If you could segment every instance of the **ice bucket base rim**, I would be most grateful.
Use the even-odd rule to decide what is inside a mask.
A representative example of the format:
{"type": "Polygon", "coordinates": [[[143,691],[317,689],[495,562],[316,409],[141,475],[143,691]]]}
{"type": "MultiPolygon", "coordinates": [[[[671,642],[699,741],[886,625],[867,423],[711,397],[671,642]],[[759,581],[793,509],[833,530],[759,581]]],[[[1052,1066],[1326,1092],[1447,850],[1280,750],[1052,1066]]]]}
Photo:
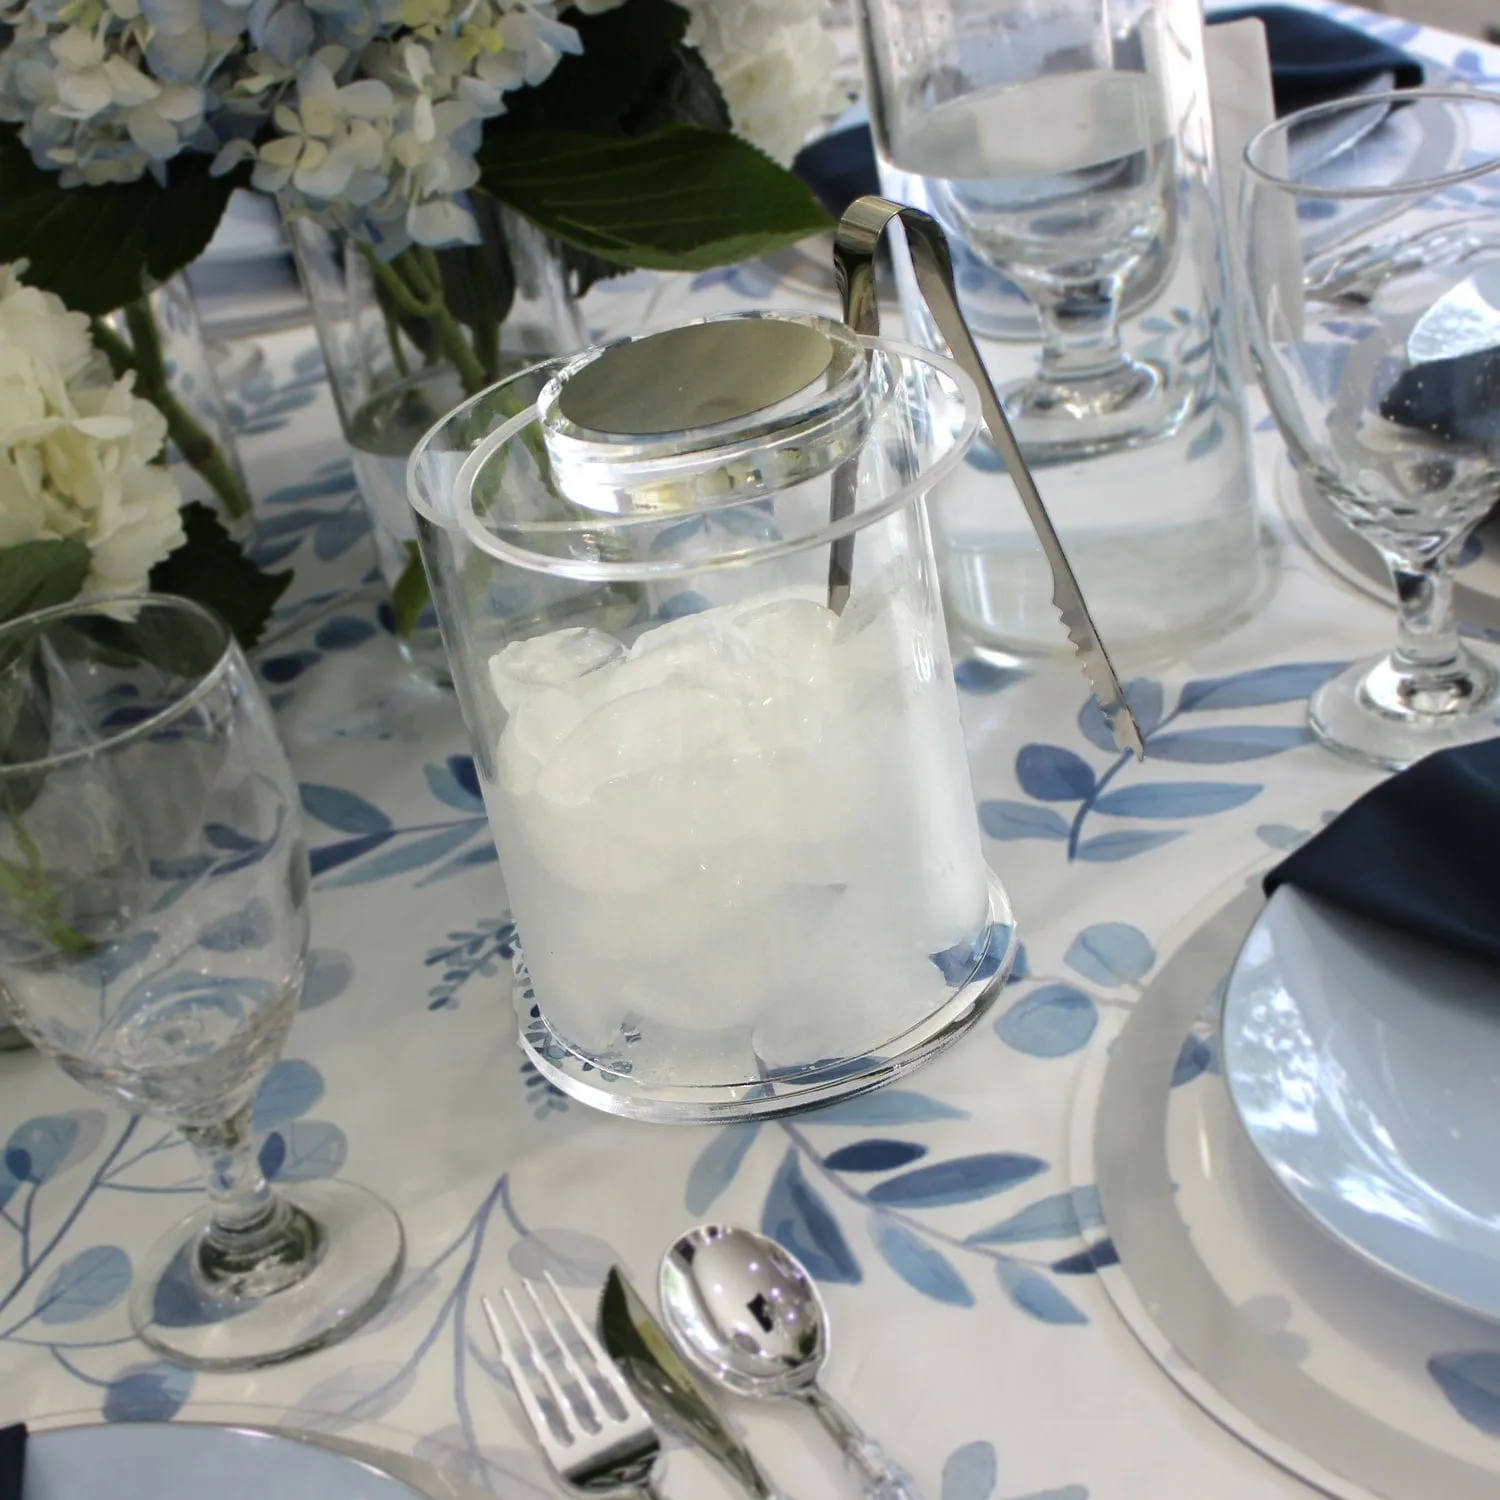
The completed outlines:
{"type": "Polygon", "coordinates": [[[880,1048],[801,1077],[768,1079],[758,1084],[671,1086],[642,1085],[627,1074],[610,1074],[568,1049],[549,1027],[524,979],[518,978],[515,998],[520,1018],[519,1046],[543,1079],[571,1098],[607,1114],[661,1124],[718,1124],[769,1119],[809,1110],[867,1093],[897,1079],[946,1050],[988,1012],[1009,977],[1017,949],[1016,927],[1009,898],[998,876],[988,871],[990,911],[989,940],[970,978],[958,987],[927,1017],[880,1048]],[[996,964],[995,948],[1004,943],[996,964]]]}

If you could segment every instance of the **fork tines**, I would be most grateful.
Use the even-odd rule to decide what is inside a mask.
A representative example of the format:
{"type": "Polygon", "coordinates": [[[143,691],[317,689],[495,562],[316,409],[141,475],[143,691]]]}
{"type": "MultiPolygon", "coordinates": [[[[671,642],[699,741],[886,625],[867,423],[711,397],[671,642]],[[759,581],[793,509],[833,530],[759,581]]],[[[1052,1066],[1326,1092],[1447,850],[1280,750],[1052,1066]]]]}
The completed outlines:
{"type": "Polygon", "coordinates": [[[514,1328],[514,1337],[508,1334],[502,1317],[489,1297],[480,1299],[505,1370],[544,1450],[560,1469],[568,1468],[580,1449],[618,1440],[622,1428],[650,1428],[644,1413],[612,1361],[604,1354],[590,1330],[562,1294],[550,1273],[543,1275],[562,1320],[549,1313],[534,1281],[521,1283],[546,1342],[539,1340],[509,1289],[501,1290],[514,1328]],[[552,1411],[541,1401],[529,1371],[541,1382],[552,1411]]]}

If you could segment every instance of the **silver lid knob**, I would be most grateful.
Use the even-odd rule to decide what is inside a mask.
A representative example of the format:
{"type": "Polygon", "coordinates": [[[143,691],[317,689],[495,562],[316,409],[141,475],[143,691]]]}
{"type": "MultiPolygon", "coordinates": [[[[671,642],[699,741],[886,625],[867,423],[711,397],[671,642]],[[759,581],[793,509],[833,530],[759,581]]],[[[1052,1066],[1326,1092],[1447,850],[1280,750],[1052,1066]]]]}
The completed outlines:
{"type": "Polygon", "coordinates": [[[582,507],[611,513],[689,511],[742,501],[825,473],[856,449],[867,428],[867,360],[851,330],[831,319],[801,313],[753,313],[729,315],[611,344],[583,355],[551,380],[537,402],[542,434],[561,491],[582,507]]]}

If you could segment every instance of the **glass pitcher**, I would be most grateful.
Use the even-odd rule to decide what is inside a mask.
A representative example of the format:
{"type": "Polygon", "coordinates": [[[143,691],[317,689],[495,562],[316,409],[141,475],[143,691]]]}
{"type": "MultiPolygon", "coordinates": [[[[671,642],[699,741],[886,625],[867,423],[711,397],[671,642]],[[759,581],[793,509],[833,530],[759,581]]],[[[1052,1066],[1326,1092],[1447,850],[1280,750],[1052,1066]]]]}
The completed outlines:
{"type": "MultiPolygon", "coordinates": [[[[1131,672],[1160,664],[1236,626],[1265,598],[1269,579],[1259,535],[1236,318],[1214,148],[1199,0],[860,0],[875,137],[886,195],[928,208],[945,228],[960,267],[960,300],[1029,462],[1045,472],[1049,508],[1099,625],[1131,672]],[[1027,331],[1015,287],[1025,287],[1033,328],[1027,331]]],[[[995,503],[998,458],[982,440],[932,505],[949,615],[980,652],[1008,661],[1055,652],[1049,576],[1018,507],[995,503]]],[[[925,347],[944,348],[899,244],[892,256],[908,332],[925,347]]]]}
{"type": "Polygon", "coordinates": [[[923,497],[961,461],[978,425],[973,385],[946,359],[853,332],[815,314],[753,313],[714,318],[552,362],[481,393],[432,430],[411,458],[409,496],[521,941],[515,990],[523,1045],[545,1077],[576,1098],[614,1113],[656,1120],[734,1119],[786,1112],[874,1088],[954,1040],[989,1007],[1014,948],[1008,902],[982,855],[923,497]]]}

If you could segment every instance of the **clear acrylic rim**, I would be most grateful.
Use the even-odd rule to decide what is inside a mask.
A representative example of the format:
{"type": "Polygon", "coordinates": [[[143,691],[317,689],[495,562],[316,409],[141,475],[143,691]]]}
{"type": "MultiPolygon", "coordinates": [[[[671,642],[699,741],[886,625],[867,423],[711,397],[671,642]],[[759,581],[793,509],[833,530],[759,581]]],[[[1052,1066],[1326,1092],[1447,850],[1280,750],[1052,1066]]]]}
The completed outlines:
{"type": "MultiPolygon", "coordinates": [[[[980,425],[979,395],[973,380],[951,360],[908,343],[875,336],[858,335],[860,344],[925,367],[952,380],[963,397],[964,421],[947,451],[916,479],[869,506],[796,539],[733,552],[708,560],[629,563],[567,558],[547,558],[508,543],[488,531],[469,503],[456,503],[451,516],[470,544],[495,560],[528,571],[588,582],[636,582],[685,577],[772,561],[830,545],[919,501],[954,470],[967,453],[980,425]]],[[[501,447],[538,418],[535,403],[478,443],[465,458],[458,485],[465,495],[472,493],[472,477],[501,447]]],[[[643,514],[634,524],[660,524],[664,516],[643,514]]]]}
{"type": "MultiPolygon", "coordinates": [[[[406,466],[405,486],[408,504],[423,517],[441,527],[443,522],[426,501],[419,499],[416,478],[420,465],[428,461],[434,452],[439,451],[452,454],[466,465],[475,450],[450,449],[436,450],[434,445],[439,433],[453,423],[467,416],[505,387],[545,368],[560,370],[577,358],[577,353],[545,357],[492,383],[445,414],[424,434],[412,451],[406,466]]],[[[536,411],[534,401],[523,415],[536,411]]]]}
{"type": "Polygon", "coordinates": [[[1494,110],[1500,123],[1500,96],[1475,90],[1444,88],[1420,88],[1352,96],[1307,107],[1262,128],[1244,147],[1243,160],[1247,172],[1256,180],[1296,196],[1336,200],[1363,200],[1385,198],[1418,197],[1500,171],[1500,151],[1475,166],[1406,184],[1379,186],[1320,187],[1283,176],[1258,165],[1254,156],[1260,146],[1278,135],[1286,136],[1295,125],[1341,113],[1383,104],[1393,108],[1414,102],[1441,100],[1485,106],[1494,110]]]}
{"type": "Polygon", "coordinates": [[[219,615],[196,602],[173,594],[147,592],[139,594],[117,594],[80,598],[5,622],[0,627],[0,645],[24,626],[33,628],[75,615],[104,613],[110,605],[168,606],[193,614],[213,627],[222,638],[218,656],[212,667],[202,674],[192,688],[167,708],[94,744],[78,747],[58,755],[31,761],[0,763],[0,781],[83,762],[111,752],[137,739],[148,736],[183,715],[212,691],[231,666],[237,647],[233,633],[219,615]]]}

